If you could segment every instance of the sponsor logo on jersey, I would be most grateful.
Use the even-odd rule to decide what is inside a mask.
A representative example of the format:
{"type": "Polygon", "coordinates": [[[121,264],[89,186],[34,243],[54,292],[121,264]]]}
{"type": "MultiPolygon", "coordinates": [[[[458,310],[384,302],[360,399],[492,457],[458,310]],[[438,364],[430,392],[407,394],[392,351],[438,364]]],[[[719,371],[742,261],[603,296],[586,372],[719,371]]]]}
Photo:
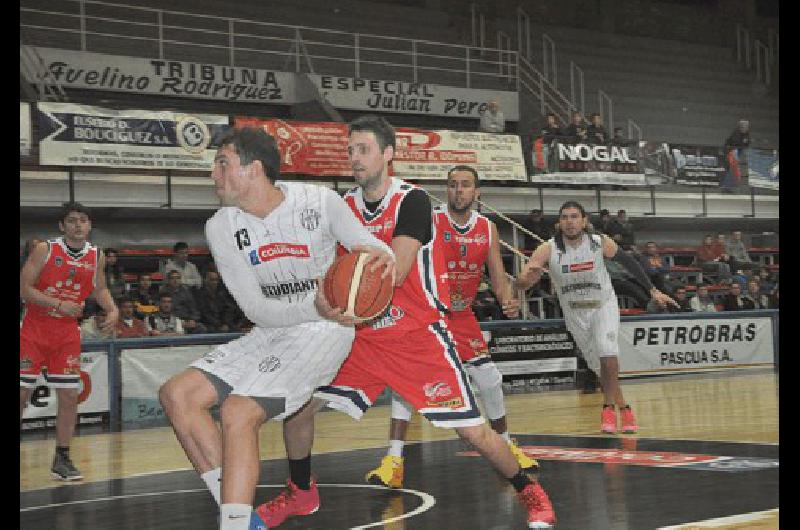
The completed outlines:
{"type": "Polygon", "coordinates": [[[219,350],[213,350],[206,354],[203,358],[204,361],[209,364],[212,364],[217,361],[222,359],[227,356],[226,352],[219,350]]]}
{"type": "Polygon", "coordinates": [[[473,271],[477,269],[477,264],[473,263],[470,263],[469,265],[469,269],[473,271]]]}
{"type": "Polygon", "coordinates": [[[259,364],[259,371],[265,373],[269,373],[273,372],[278,369],[281,365],[280,359],[275,356],[270,356],[262,360],[259,364]]]}
{"type": "Polygon", "coordinates": [[[578,272],[589,271],[594,269],[594,261],[587,261],[589,262],[576,263],[569,265],[569,272],[578,272]]]}
{"type": "Polygon", "coordinates": [[[441,382],[427,383],[423,386],[423,391],[426,397],[430,400],[436,400],[439,398],[445,398],[452,395],[452,390],[448,384],[440,381],[441,382]]]}
{"type": "Polygon", "coordinates": [[[474,237],[470,237],[462,236],[457,235],[455,239],[456,243],[467,244],[483,244],[487,243],[487,237],[483,234],[479,234],[474,237]]]}
{"type": "Polygon", "coordinates": [[[447,242],[451,241],[451,234],[449,231],[445,231],[443,237],[444,241],[447,242]]]}
{"type": "Polygon", "coordinates": [[[479,356],[488,354],[488,350],[486,345],[484,341],[473,338],[469,338],[469,344],[470,348],[479,356]]]}
{"type": "MultiPolygon", "coordinates": [[[[309,258],[310,256],[308,245],[299,245],[287,243],[270,243],[272,244],[263,245],[258,248],[257,257],[262,262],[286,257],[299,258],[309,258]]],[[[251,263],[258,265],[254,261],[251,253],[251,263]]]]}
{"type": "Polygon", "coordinates": [[[54,260],[54,263],[56,267],[61,267],[63,263],[63,260],[61,256],[56,256],[54,260]]]}
{"type": "Polygon", "coordinates": [[[300,214],[300,220],[303,227],[307,230],[311,231],[315,230],[319,227],[319,223],[321,215],[320,212],[315,209],[304,209],[300,214]]]}
{"type": "Polygon", "coordinates": [[[258,255],[258,251],[254,249],[249,252],[249,256],[251,264],[254,265],[258,265],[260,262],[258,255]]]}
{"type": "Polygon", "coordinates": [[[452,269],[455,268],[456,264],[456,262],[454,261],[449,261],[448,264],[448,268],[452,269]]]}
{"type": "Polygon", "coordinates": [[[401,319],[404,317],[404,311],[397,306],[391,305],[386,314],[382,317],[376,320],[370,324],[370,327],[375,330],[393,326],[401,319]]]}
{"type": "Polygon", "coordinates": [[[283,282],[277,284],[261,285],[262,293],[267,297],[279,297],[312,291],[317,289],[318,280],[314,279],[310,279],[306,280],[302,280],[283,282]]]}
{"type": "Polygon", "coordinates": [[[577,283],[566,285],[561,288],[561,294],[567,294],[571,292],[577,292],[578,295],[587,294],[590,289],[600,290],[602,289],[600,283],[590,282],[581,282],[577,283]]]}
{"type": "Polygon", "coordinates": [[[459,397],[450,400],[440,401],[428,401],[426,405],[440,408],[446,408],[457,409],[463,407],[463,400],[459,397]]]}
{"type": "Polygon", "coordinates": [[[67,260],[66,264],[72,267],[83,268],[89,270],[94,270],[95,268],[94,264],[86,262],[77,261],[71,260],[67,260]]]}

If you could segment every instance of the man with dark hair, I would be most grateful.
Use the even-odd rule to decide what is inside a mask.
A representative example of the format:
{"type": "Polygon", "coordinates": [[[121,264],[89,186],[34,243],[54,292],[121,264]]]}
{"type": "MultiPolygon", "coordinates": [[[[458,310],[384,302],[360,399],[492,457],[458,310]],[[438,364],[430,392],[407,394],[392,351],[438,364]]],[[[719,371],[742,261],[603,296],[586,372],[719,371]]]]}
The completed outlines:
{"type": "Polygon", "coordinates": [[[128,297],[122,297],[117,300],[120,315],[115,328],[115,334],[116,338],[127,338],[144,337],[149,335],[146,324],[142,319],[136,318],[134,311],[134,305],[132,300],[128,297]]]}
{"type": "Polygon", "coordinates": [[[624,209],[620,209],[616,217],[609,222],[607,235],[611,238],[620,246],[625,250],[631,250],[635,244],[635,239],[633,225],[627,217],[627,213],[624,209]]]}
{"type": "Polygon", "coordinates": [[[200,320],[209,333],[221,333],[233,331],[234,324],[233,320],[233,303],[220,280],[219,274],[214,271],[207,271],[204,286],[194,293],[200,320]]]}
{"type": "Polygon", "coordinates": [[[152,284],[152,275],[147,273],[141,273],[138,278],[138,282],[135,290],[131,290],[130,296],[134,304],[135,312],[139,318],[144,318],[146,315],[154,313],[158,310],[158,288],[152,284]]]}
{"type": "Polygon", "coordinates": [[[631,142],[624,135],[623,128],[618,126],[619,127],[614,127],[613,132],[613,136],[611,140],[611,144],[615,146],[628,146],[631,142]]]}
{"type": "Polygon", "coordinates": [[[163,292],[159,295],[159,309],[157,313],[149,315],[145,318],[145,322],[148,333],[153,336],[172,336],[183,335],[186,333],[183,320],[174,314],[173,307],[173,298],[171,294],[163,292]]]}
{"type": "Polygon", "coordinates": [[[194,295],[186,286],[182,284],[182,278],[181,273],[177,270],[171,270],[167,275],[167,281],[161,290],[161,294],[169,294],[172,298],[172,305],[174,314],[182,320],[184,330],[190,334],[200,334],[208,332],[205,326],[200,320],[200,316],[194,295]]]}
{"type": "Polygon", "coordinates": [[[522,225],[534,234],[538,236],[538,238],[525,234],[525,250],[535,250],[542,242],[550,238],[552,234],[549,221],[544,220],[541,209],[532,209],[527,220],[522,225]]]}
{"type": "Polygon", "coordinates": [[[118,298],[125,294],[126,288],[123,276],[124,271],[122,267],[118,262],[118,251],[113,248],[109,247],[103,250],[106,260],[105,273],[108,288],[113,298],[118,298]]]}
{"type": "MultiPolygon", "coordinates": [[[[216,193],[224,205],[205,223],[206,238],[218,272],[234,299],[255,326],[246,336],[219,346],[162,385],[158,395],[186,454],[220,506],[221,530],[254,530],[277,526],[271,519],[266,523],[251,509],[259,476],[258,430],[265,421],[290,419],[311,397],[314,389],[331,381],[350,349],[354,333],[352,317],[347,326],[324,318],[316,307],[324,297],[319,283],[333,261],[338,241],[350,250],[367,252],[374,271],[384,267],[384,277],[393,274],[393,258],[390,248],[374,237],[361,225],[338,194],[329,188],[303,183],[278,181],[280,157],[274,139],[258,127],[231,130],[218,148],[211,173],[216,193]],[[216,403],[220,406],[221,432],[209,411],[216,403]]],[[[309,461],[295,458],[291,452],[294,433],[284,425],[293,483],[308,491],[313,485],[296,477],[309,461]]],[[[305,508],[312,511],[317,508],[307,498],[313,494],[307,492],[305,508]]]]}
{"type": "MultiPolygon", "coordinates": [[[[332,382],[318,389],[312,402],[284,424],[284,432],[293,434],[287,442],[288,458],[309,461],[314,431],[314,414],[326,404],[359,419],[388,385],[436,426],[452,428],[490,462],[495,469],[513,485],[528,514],[528,525],[533,528],[550,528],[556,519],[547,495],[536,481],[525,474],[505,440],[485,424],[458,356],[456,346],[443,317],[448,310],[447,264],[442,249],[433,237],[431,203],[424,190],[389,175],[388,166],[395,153],[395,131],[384,118],[365,116],[352,122],[349,129],[348,154],[357,186],[346,193],[345,200],[357,217],[370,231],[393,248],[397,262],[394,294],[389,311],[381,318],[358,329],[350,353],[332,382]]],[[[292,477],[287,491],[256,509],[269,526],[275,526],[291,515],[306,515],[319,506],[318,496],[312,492],[313,503],[296,480],[309,481],[310,464],[296,474],[290,469],[292,477]]],[[[322,299],[320,312],[330,318],[340,318],[341,314],[322,299]]]]}
{"type": "Polygon", "coordinates": [[[590,123],[587,129],[587,134],[588,142],[592,144],[605,144],[608,140],[607,132],[603,125],[603,120],[601,115],[596,112],[590,115],[590,123]]]}
{"type": "Polygon", "coordinates": [[[58,403],[56,422],[56,453],[51,470],[54,477],[66,481],[79,480],[83,478],[70,459],[69,447],[76,423],[80,377],[81,340],[77,320],[81,315],[86,298],[92,295],[107,315],[100,326],[103,333],[111,333],[118,318],[118,312],[105,281],[105,259],[96,247],[87,240],[92,227],[89,210],[78,202],[64,203],[59,220],[59,227],[64,236],[38,243],[33,249],[22,269],[20,277],[20,294],[27,304],[20,331],[20,420],[43,367],[47,365],[46,382],[57,391],[58,403]]]}
{"type": "Polygon", "coordinates": [[[664,304],[678,305],[671,298],[654,287],[640,265],[611,239],[603,235],[597,236],[587,230],[587,217],[582,205],[574,201],[566,201],[559,210],[559,230],[554,237],[535,251],[516,281],[517,288],[526,289],[539,281],[545,269],[548,270],[564,314],[565,322],[592,371],[599,372],[604,395],[604,404],[601,416],[601,431],[611,434],[617,433],[617,419],[615,405],[620,408],[622,432],[631,433],[638,429],[633,412],[625,400],[618,379],[618,354],[619,309],[617,299],[604,263],[604,258],[616,260],[632,274],[640,285],[646,286],[651,297],[664,304]]]}
{"type": "Polygon", "coordinates": [[[564,131],[565,140],[574,143],[586,143],[588,140],[588,133],[584,118],[580,112],[576,111],[572,113],[572,121],[570,125],[568,125],[564,131]]]}
{"type": "Polygon", "coordinates": [[[188,260],[189,252],[187,243],[182,241],[176,243],[173,248],[175,258],[167,260],[164,268],[164,272],[166,277],[173,270],[180,272],[183,285],[190,288],[199,288],[202,283],[202,279],[196,266],[188,260]]]}
{"type": "MultiPolygon", "coordinates": [[[[498,229],[492,221],[472,209],[473,204],[480,194],[477,171],[469,166],[456,166],[447,173],[447,206],[438,206],[433,210],[434,238],[445,252],[450,296],[450,312],[447,325],[456,342],[458,354],[473,383],[477,387],[491,426],[508,444],[523,469],[530,470],[539,465],[518,448],[508,433],[502,384],[502,376],[489,355],[489,350],[471,307],[478,291],[484,266],[488,269],[493,291],[506,318],[516,318],[519,313],[519,304],[505,270],[501,256],[498,229]]],[[[402,487],[403,475],[403,450],[407,430],[413,411],[409,403],[393,392],[391,422],[389,432],[389,449],[380,466],[366,474],[369,482],[390,487],[402,487]]]]}
{"type": "Polygon", "coordinates": [[[557,114],[551,112],[547,114],[545,125],[534,135],[533,150],[533,156],[534,166],[541,172],[547,173],[552,170],[553,162],[551,159],[551,145],[553,141],[561,139],[563,133],[561,129],[557,114]]]}

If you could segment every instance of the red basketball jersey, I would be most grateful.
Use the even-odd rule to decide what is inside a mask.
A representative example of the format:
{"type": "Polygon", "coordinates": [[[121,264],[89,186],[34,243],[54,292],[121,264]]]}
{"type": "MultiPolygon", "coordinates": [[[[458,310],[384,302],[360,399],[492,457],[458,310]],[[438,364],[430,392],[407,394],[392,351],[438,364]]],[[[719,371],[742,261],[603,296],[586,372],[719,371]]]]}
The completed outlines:
{"type": "MultiPolygon", "coordinates": [[[[379,332],[381,338],[389,334],[399,334],[426,327],[442,318],[442,312],[448,309],[447,302],[449,298],[444,255],[434,236],[430,242],[421,246],[410,271],[403,283],[395,289],[390,306],[386,315],[369,325],[357,329],[357,335],[372,336],[379,332]]],[[[391,186],[376,210],[372,213],[366,209],[360,187],[353,188],[345,194],[344,199],[358,218],[374,236],[388,244],[392,241],[400,206],[403,200],[411,190],[418,187],[393,177],[391,186]]]]}
{"type": "MultiPolygon", "coordinates": [[[[74,302],[80,304],[90,295],[95,286],[95,274],[98,263],[98,249],[87,241],[77,253],[69,250],[62,237],[47,241],[49,249],[47,258],[34,287],[48,295],[55,297],[61,300],[74,302]]],[[[47,320],[53,323],[62,322],[76,325],[76,319],[57,313],[55,309],[31,303],[26,305],[25,319],[47,320]]]]}
{"type": "Polygon", "coordinates": [[[434,237],[443,249],[448,273],[451,305],[452,311],[470,311],[479,286],[484,265],[488,257],[491,244],[491,226],[489,220],[478,212],[473,211],[466,225],[458,226],[449,215],[446,206],[437,206],[433,211],[435,233],[434,237]]]}

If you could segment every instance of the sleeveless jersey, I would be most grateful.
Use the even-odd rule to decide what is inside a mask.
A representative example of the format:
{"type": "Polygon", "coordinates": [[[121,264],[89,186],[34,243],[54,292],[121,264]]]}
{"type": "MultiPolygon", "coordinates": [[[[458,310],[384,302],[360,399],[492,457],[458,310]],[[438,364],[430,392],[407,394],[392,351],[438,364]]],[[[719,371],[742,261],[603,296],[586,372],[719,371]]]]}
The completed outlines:
{"type": "Polygon", "coordinates": [[[443,247],[447,268],[450,293],[451,307],[454,312],[470,311],[479,286],[484,265],[488,257],[491,243],[491,227],[489,219],[474,210],[465,226],[458,226],[449,215],[447,207],[440,205],[433,209],[435,240],[443,247]]]}
{"type": "Polygon", "coordinates": [[[601,238],[597,235],[591,235],[584,233],[580,244],[575,249],[566,243],[564,252],[558,249],[554,237],[549,240],[552,246],[551,256],[548,264],[550,277],[554,283],[562,308],[573,307],[582,302],[587,303],[597,302],[601,304],[616,298],[604,261],[601,238]]]}
{"type": "MultiPolygon", "coordinates": [[[[97,247],[87,242],[78,252],[74,252],[69,249],[61,237],[47,241],[49,249],[47,258],[34,287],[46,294],[62,300],[80,304],[91,294],[95,286],[95,273],[97,268],[99,256],[97,247]]],[[[75,325],[77,321],[75,318],[60,314],[53,308],[31,303],[26,305],[25,318],[43,319],[75,325]]]]}
{"type": "MultiPolygon", "coordinates": [[[[428,243],[421,246],[410,271],[403,283],[396,287],[389,309],[385,315],[369,325],[357,328],[356,336],[384,336],[388,334],[399,334],[426,327],[441,318],[443,312],[449,310],[447,303],[449,299],[444,253],[434,237],[428,243]]],[[[376,210],[371,213],[365,206],[361,187],[353,188],[345,194],[344,199],[358,218],[374,236],[390,245],[393,237],[401,203],[410,191],[418,187],[393,177],[389,189],[376,210]]]]}

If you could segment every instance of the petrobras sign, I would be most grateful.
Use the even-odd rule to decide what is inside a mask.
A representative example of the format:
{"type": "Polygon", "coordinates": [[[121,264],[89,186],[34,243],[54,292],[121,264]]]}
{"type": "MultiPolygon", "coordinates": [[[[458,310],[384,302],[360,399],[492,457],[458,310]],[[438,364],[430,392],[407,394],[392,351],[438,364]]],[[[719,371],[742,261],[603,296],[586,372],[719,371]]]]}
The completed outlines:
{"type": "Polygon", "coordinates": [[[175,112],[125,109],[119,110],[65,103],[39,103],[40,165],[121,167],[130,168],[160,169],[210,170],[216,148],[211,141],[229,125],[227,116],[218,115],[184,114],[175,112]]]}
{"type": "Polygon", "coordinates": [[[732,318],[713,319],[649,320],[621,321],[619,333],[621,375],[636,375],[652,373],[685,372],[766,365],[773,365],[774,355],[771,317],[742,317],[732,318]]]}
{"type": "MultiPolygon", "coordinates": [[[[152,59],[37,47],[36,51],[42,57],[44,65],[38,76],[50,82],[67,88],[127,92],[131,93],[257,103],[274,103],[285,104],[294,103],[294,74],[268,70],[159,59],[152,59]]],[[[32,79],[26,70],[26,81],[37,84],[38,79],[32,79]]]]}
{"type": "Polygon", "coordinates": [[[309,74],[309,78],[317,88],[322,96],[334,107],[355,110],[459,117],[479,119],[490,101],[496,101],[506,120],[519,121],[519,98],[517,92],[465,88],[421,83],[309,74]]]}

